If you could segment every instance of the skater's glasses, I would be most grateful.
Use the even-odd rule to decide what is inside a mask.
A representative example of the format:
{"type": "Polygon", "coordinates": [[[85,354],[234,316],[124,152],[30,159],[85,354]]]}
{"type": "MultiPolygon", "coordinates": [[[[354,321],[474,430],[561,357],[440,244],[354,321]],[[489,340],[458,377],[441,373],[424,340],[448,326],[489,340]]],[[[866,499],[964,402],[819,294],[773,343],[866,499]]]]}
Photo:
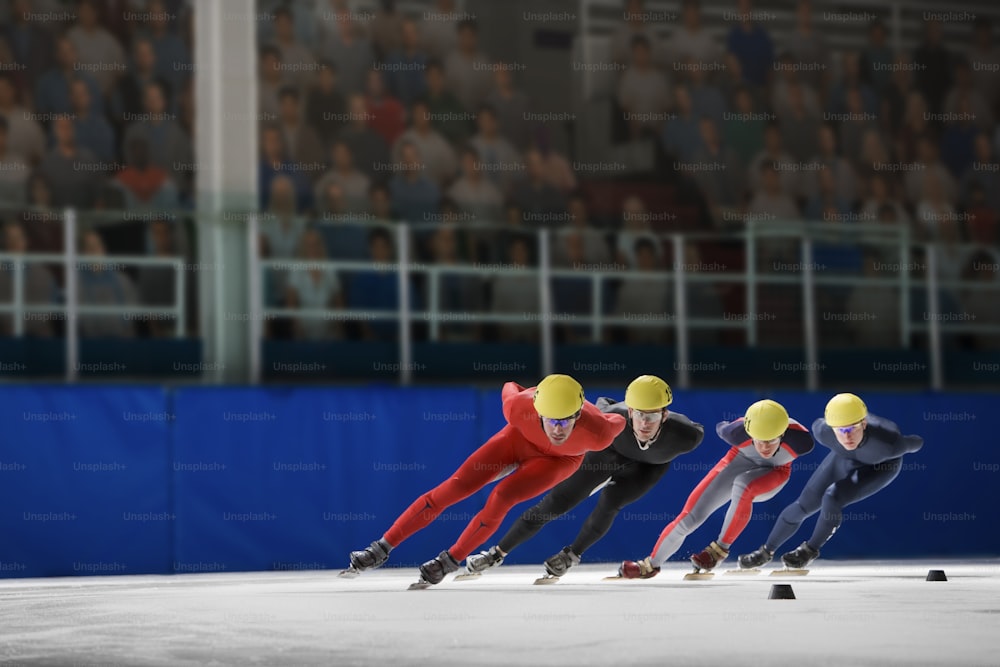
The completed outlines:
{"type": "Polygon", "coordinates": [[[854,433],[858,431],[862,426],[862,422],[857,423],[849,426],[841,427],[834,427],[834,430],[842,435],[849,435],[854,433]]]}
{"type": "Polygon", "coordinates": [[[562,419],[542,418],[544,423],[548,425],[553,428],[559,427],[562,428],[567,428],[576,421],[576,416],[562,419]]]}
{"type": "Polygon", "coordinates": [[[663,411],[659,410],[654,412],[645,412],[637,410],[633,410],[633,415],[637,416],[639,420],[644,423],[657,423],[663,420],[663,411]]]}

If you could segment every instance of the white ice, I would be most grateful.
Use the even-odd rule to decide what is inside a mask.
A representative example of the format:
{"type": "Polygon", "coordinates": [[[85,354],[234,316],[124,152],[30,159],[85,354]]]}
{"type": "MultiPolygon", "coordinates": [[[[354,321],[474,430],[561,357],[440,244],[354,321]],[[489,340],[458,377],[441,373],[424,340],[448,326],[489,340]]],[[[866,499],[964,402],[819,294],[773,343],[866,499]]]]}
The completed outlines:
{"type": "Polygon", "coordinates": [[[779,578],[764,574],[753,577],[716,576],[709,581],[683,581],[689,567],[671,562],[658,577],[649,580],[603,581],[617,566],[585,563],[551,586],[532,586],[542,568],[503,566],[475,580],[453,582],[450,578],[426,591],[405,590],[418,577],[415,569],[382,569],[348,581],[330,571],[24,579],[0,581],[0,665],[502,665],[706,665],[712,667],[750,665],[810,667],[868,665],[1000,665],[1000,561],[833,561],[819,560],[807,577],[779,578]],[[792,584],[796,600],[768,600],[772,584],[792,584]],[[948,582],[925,582],[928,569],[945,569],[948,582]]]}

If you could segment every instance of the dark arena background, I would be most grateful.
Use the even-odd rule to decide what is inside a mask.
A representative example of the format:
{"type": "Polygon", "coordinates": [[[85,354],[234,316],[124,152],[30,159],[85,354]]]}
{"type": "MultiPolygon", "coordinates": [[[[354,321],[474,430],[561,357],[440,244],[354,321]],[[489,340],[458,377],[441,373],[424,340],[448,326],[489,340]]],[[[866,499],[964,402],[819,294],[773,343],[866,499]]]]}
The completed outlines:
{"type": "MultiPolygon", "coordinates": [[[[1000,462],[995,421],[1000,405],[1000,5],[991,0],[773,0],[0,0],[0,665],[996,665],[1000,648],[1000,462]],[[479,489],[396,548],[383,568],[340,578],[351,553],[379,538],[414,500],[440,483],[506,423],[500,401],[504,382],[532,387],[552,372],[574,376],[589,399],[623,399],[629,381],[649,373],[671,384],[674,410],[705,426],[704,442],[676,459],[654,489],[621,510],[611,529],[556,586],[535,586],[545,560],[573,541],[599,494],[555,519],[483,577],[409,592],[419,566],[456,540],[496,487],[479,489]],[[844,509],[842,524],[804,577],[774,579],[778,557],[757,576],[725,576],[759,546],[830,450],[821,444],[792,464],[790,482],[772,499],[759,503],[712,580],[688,581],[689,557],[718,537],[725,509],[712,514],[651,579],[607,581],[623,561],[644,559],[694,488],[728,450],[715,427],[772,398],[808,429],[841,391],[860,395],[871,412],[924,439],[887,488],[844,509]],[[771,599],[775,582],[793,585],[795,599],[771,599]]],[[[490,548],[534,501],[517,504],[479,551],[490,548]]],[[[808,538],[817,517],[810,517],[781,553],[808,538]]]]}

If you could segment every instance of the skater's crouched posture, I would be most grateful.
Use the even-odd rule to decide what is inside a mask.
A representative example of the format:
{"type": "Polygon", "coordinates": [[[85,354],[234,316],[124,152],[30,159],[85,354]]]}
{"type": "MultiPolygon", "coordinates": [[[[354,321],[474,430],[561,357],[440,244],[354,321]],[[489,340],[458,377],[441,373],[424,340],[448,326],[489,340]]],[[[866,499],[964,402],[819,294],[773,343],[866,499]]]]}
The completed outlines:
{"type": "Polygon", "coordinates": [[[617,414],[606,414],[584,399],[583,390],[577,381],[567,375],[549,375],[535,387],[526,389],[513,382],[506,383],[502,391],[503,414],[508,424],[478,449],[443,483],[419,497],[396,521],[382,537],[365,549],[350,553],[351,568],[356,571],[378,567],[386,561],[392,548],[429,524],[446,508],[468,497],[513,468],[494,488],[481,511],[472,519],[457,541],[447,550],[420,566],[423,582],[438,584],[447,573],[457,570],[461,561],[494,533],[513,506],[543,493],[576,471],[587,452],[605,449],[625,426],[625,419],[617,414]]]}
{"type": "Polygon", "coordinates": [[[809,431],[795,419],[790,419],[784,407],[772,400],[762,400],[749,406],[744,417],[732,422],[720,422],[715,429],[719,437],[731,445],[729,452],[720,460],[690,494],[682,511],[662,532],[650,556],[640,561],[623,561],[618,575],[625,578],[650,578],[658,573],[663,563],[680,548],[686,536],[699,527],[709,516],[726,503],[730,503],[719,538],[702,551],[692,556],[691,561],[697,569],[709,571],[728,556],[730,546],[747,525],[751,516],[753,503],[768,500],[778,493],[789,480],[794,459],[810,452],[814,446],[809,431]]]}
{"type": "Polygon", "coordinates": [[[805,519],[822,510],[811,537],[794,550],[783,555],[782,560],[786,568],[803,569],[819,556],[819,551],[841,524],[843,508],[868,497],[889,485],[900,472],[903,454],[917,452],[923,445],[922,437],[914,435],[903,436],[895,423],[869,413],[862,399],[853,394],[845,393],[834,396],[827,404],[824,415],[813,423],[812,430],[816,440],[831,450],[807,482],[798,499],[782,511],[764,545],[754,552],[738,557],[742,568],[758,567],[770,561],[775,551],[797,531],[805,519]]]}
{"type": "Polygon", "coordinates": [[[595,492],[601,492],[596,507],[587,518],[572,544],[544,562],[549,577],[560,577],[579,561],[584,552],[607,533],[619,512],[627,505],[639,499],[655,486],[667,470],[675,457],[694,450],[701,442],[705,433],[702,425],[693,422],[684,415],[666,409],[673,401],[672,389],[659,377],[645,375],[637,378],[627,386],[624,403],[601,397],[595,404],[604,412],[628,418],[630,427],[617,436],[608,449],[588,453],[579,469],[570,477],[556,486],[537,504],[526,511],[495,546],[487,551],[468,557],[467,568],[472,574],[500,564],[509,552],[532,537],[547,523],[565,514],[595,492]]]}

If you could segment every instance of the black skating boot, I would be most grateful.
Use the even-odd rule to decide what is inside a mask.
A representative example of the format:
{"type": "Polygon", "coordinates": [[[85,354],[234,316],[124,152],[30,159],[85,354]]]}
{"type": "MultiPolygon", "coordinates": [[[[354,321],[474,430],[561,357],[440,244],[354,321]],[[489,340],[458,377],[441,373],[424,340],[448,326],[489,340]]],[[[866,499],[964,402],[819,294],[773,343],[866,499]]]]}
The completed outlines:
{"type": "Polygon", "coordinates": [[[770,562],[773,558],[774,554],[766,548],[763,544],[760,548],[748,554],[741,555],[737,558],[741,569],[751,569],[758,568],[770,562]]]}
{"type": "Polygon", "coordinates": [[[811,547],[804,541],[799,547],[792,551],[782,555],[781,559],[785,566],[790,569],[804,569],[820,555],[819,551],[811,547]]]}
{"type": "Polygon", "coordinates": [[[551,575],[557,577],[563,576],[571,567],[580,563],[581,557],[573,552],[570,547],[565,547],[563,550],[549,558],[544,563],[546,571],[551,575]]]}
{"type": "Polygon", "coordinates": [[[425,582],[432,584],[438,584],[443,580],[446,575],[459,569],[459,563],[446,551],[442,551],[437,557],[426,562],[419,567],[422,578],[425,582]]]}
{"type": "Polygon", "coordinates": [[[488,550],[478,554],[470,555],[466,560],[466,569],[469,574],[478,574],[483,572],[488,569],[502,564],[505,557],[501,555],[497,546],[493,546],[488,550]]]}
{"type": "Polygon", "coordinates": [[[364,549],[350,553],[350,560],[352,568],[358,571],[379,567],[387,561],[390,552],[393,548],[383,539],[379,539],[364,549]]]}

